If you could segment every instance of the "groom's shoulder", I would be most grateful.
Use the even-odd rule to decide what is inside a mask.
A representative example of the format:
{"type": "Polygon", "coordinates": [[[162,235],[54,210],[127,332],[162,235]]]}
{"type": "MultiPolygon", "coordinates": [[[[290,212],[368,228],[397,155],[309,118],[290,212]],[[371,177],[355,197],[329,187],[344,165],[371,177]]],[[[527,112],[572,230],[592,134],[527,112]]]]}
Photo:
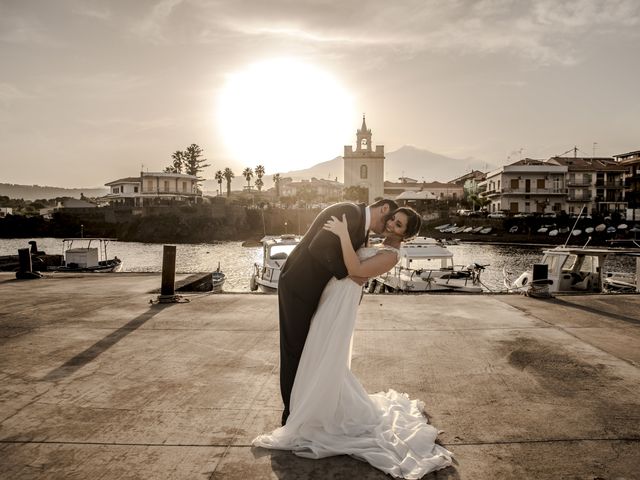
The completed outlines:
{"type": "Polygon", "coordinates": [[[326,208],[325,211],[347,211],[352,210],[358,212],[361,210],[362,206],[352,202],[338,202],[326,208]]]}

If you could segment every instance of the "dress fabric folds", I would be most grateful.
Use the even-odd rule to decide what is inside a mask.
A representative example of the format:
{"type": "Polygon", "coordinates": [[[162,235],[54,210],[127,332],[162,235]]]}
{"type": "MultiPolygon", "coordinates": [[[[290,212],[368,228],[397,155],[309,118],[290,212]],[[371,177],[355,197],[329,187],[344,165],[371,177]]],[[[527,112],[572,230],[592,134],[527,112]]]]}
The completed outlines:
{"type": "MultiPolygon", "coordinates": [[[[313,318],[296,376],[291,397],[291,413],[285,425],[268,434],[258,435],[252,445],[272,449],[290,450],[302,457],[315,459],[344,454],[366,461],[374,467],[395,477],[417,479],[432,471],[451,465],[451,452],[436,443],[437,429],[428,424],[423,412],[423,404],[391,389],[387,391],[369,395],[350,370],[352,339],[362,288],[348,278],[340,280],[332,278],[324,289],[319,305],[313,318]]],[[[379,252],[379,248],[368,247],[358,250],[359,258],[365,259],[379,252]]]]}

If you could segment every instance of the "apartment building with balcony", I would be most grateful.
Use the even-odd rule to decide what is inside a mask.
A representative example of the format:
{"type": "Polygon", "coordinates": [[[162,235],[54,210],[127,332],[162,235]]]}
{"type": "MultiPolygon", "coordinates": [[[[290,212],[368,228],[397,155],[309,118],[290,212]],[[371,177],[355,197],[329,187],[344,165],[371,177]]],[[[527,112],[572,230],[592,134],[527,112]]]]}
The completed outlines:
{"type": "Polygon", "coordinates": [[[627,201],[627,220],[640,220],[640,150],[613,156],[617,159],[620,166],[625,168],[624,187],[625,200],[627,201]]]}
{"type": "Polygon", "coordinates": [[[579,213],[583,206],[586,205],[585,213],[607,213],[617,211],[624,211],[627,206],[625,199],[624,184],[624,176],[626,168],[612,158],[608,157],[562,157],[556,156],[549,159],[546,163],[550,164],[566,166],[568,170],[566,178],[567,194],[567,213],[579,213]]]}
{"type": "Polygon", "coordinates": [[[507,211],[514,213],[522,212],[529,213],[544,213],[566,211],[567,205],[567,190],[565,178],[568,170],[567,166],[547,163],[541,160],[526,158],[512,164],[501,167],[486,174],[486,179],[477,186],[481,196],[489,200],[488,208],[490,212],[507,211]]]}

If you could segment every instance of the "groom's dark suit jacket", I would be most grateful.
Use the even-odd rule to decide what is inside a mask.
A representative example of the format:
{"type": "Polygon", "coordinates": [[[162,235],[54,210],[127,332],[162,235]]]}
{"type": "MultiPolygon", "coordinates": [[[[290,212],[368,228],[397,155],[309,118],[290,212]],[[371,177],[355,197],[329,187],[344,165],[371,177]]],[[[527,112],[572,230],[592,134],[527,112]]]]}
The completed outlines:
{"type": "Polygon", "coordinates": [[[283,425],[289,414],[290,398],[298,366],[309,330],[310,323],[326,284],[334,276],[341,279],[348,275],[343,259],[339,238],[331,232],[322,229],[323,225],[333,216],[341,220],[346,215],[350,236],[355,250],[366,241],[365,226],[365,206],[351,203],[340,203],[328,207],[319,214],[301,241],[290,254],[285,263],[278,282],[279,321],[280,325],[280,385],[284,405],[283,425]]]}
{"type": "Polygon", "coordinates": [[[286,290],[316,305],[328,281],[334,276],[341,279],[348,275],[343,259],[339,238],[331,232],[323,230],[323,226],[333,215],[342,221],[342,214],[346,214],[352,244],[356,250],[366,241],[365,228],[365,204],[358,205],[344,202],[333,205],[325,209],[318,215],[301,241],[291,253],[285,263],[280,276],[279,285],[286,284],[286,290]]]}

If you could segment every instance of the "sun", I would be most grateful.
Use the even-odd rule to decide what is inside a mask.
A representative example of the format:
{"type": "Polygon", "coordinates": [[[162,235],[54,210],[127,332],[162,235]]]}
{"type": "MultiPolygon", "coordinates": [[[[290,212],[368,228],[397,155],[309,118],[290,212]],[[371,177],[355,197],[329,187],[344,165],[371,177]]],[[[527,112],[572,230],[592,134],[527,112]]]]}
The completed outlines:
{"type": "Polygon", "coordinates": [[[342,154],[343,145],[354,136],[354,113],[352,97],[331,74],[305,62],[286,58],[267,60],[253,64],[229,76],[217,99],[216,117],[218,127],[230,156],[244,165],[251,167],[262,164],[268,173],[272,173],[303,169],[324,161],[330,160],[342,154]]]}

